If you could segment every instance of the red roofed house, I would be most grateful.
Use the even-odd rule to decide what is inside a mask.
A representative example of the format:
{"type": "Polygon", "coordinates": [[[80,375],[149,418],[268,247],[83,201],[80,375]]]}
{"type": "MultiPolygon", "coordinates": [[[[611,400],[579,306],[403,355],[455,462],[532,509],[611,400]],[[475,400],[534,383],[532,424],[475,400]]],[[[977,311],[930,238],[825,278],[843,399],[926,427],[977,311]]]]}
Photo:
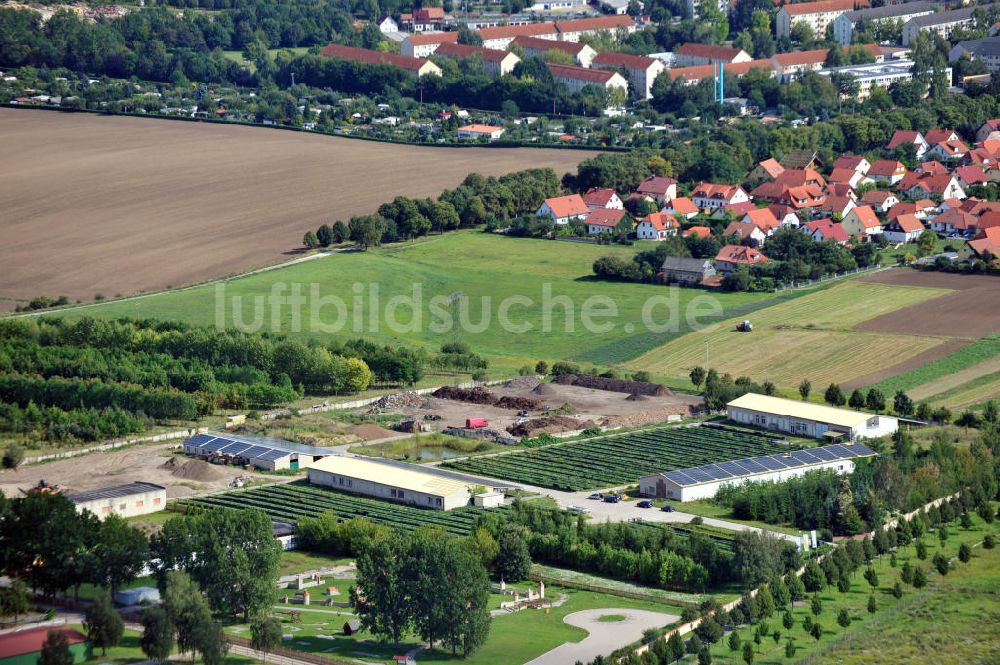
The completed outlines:
{"type": "Polygon", "coordinates": [[[896,184],[903,178],[907,171],[905,166],[900,162],[896,160],[876,160],[867,174],[867,176],[876,182],[892,185],[896,184]]]}
{"type": "Polygon", "coordinates": [[[636,228],[637,239],[660,241],[677,234],[680,225],[676,219],[672,215],[662,212],[656,212],[645,217],[639,218],[636,228]]]}
{"type": "Polygon", "coordinates": [[[755,209],[755,205],[749,201],[732,204],[728,204],[716,209],[710,216],[714,219],[739,219],[747,213],[755,209]]]}
{"type": "Polygon", "coordinates": [[[849,196],[835,195],[830,195],[823,204],[815,210],[824,217],[843,219],[856,205],[855,200],[849,196]]]}
{"type": "Polygon", "coordinates": [[[408,19],[401,20],[403,29],[418,33],[439,30],[446,25],[446,16],[442,7],[438,7],[426,7],[428,8],[414,9],[412,13],[408,15],[408,19]]]}
{"type": "Polygon", "coordinates": [[[959,178],[959,183],[963,189],[967,188],[972,185],[989,183],[989,178],[982,169],[976,166],[960,166],[955,169],[955,175],[959,178]]]}
{"type": "Polygon", "coordinates": [[[561,225],[567,224],[571,221],[577,219],[585,219],[591,212],[581,196],[577,194],[551,198],[544,201],[536,212],[536,216],[540,217],[547,216],[551,217],[556,224],[561,225]]]}
{"type": "Polygon", "coordinates": [[[590,84],[609,91],[615,87],[628,94],[628,83],[624,77],[616,71],[606,71],[580,67],[548,63],[548,67],[555,82],[565,84],[571,93],[576,94],[590,84]]]}
{"type": "Polygon", "coordinates": [[[506,49],[517,36],[526,36],[539,37],[544,39],[559,40],[558,30],[553,22],[544,23],[532,23],[520,25],[511,25],[480,29],[479,34],[482,39],[484,48],[499,49],[506,49]]]}
{"type": "Polygon", "coordinates": [[[849,241],[850,237],[840,223],[836,223],[829,219],[821,219],[808,222],[800,227],[801,231],[817,242],[833,241],[840,245],[844,245],[849,241]]]}
{"type": "Polygon", "coordinates": [[[909,214],[901,214],[885,225],[884,230],[885,238],[892,243],[898,243],[915,242],[925,229],[924,225],[915,215],[909,214]]]}
{"type": "Polygon", "coordinates": [[[686,197],[672,198],[664,204],[662,211],[671,214],[677,218],[681,218],[690,219],[696,217],[700,211],[696,204],[686,197]]]}
{"type": "Polygon", "coordinates": [[[594,57],[590,66],[596,69],[619,71],[624,71],[638,99],[648,99],[652,97],[651,88],[657,76],[665,70],[665,64],[660,60],[652,57],[612,52],[602,52],[594,57]]]}
{"type": "Polygon", "coordinates": [[[987,211],[978,218],[977,225],[978,230],[981,231],[992,228],[1000,227],[1000,211],[987,211]]]}
{"type": "Polygon", "coordinates": [[[887,145],[887,149],[894,150],[898,147],[904,145],[913,145],[916,159],[921,159],[930,147],[930,145],[927,140],[920,132],[913,130],[896,130],[887,145]]]}
{"type": "Polygon", "coordinates": [[[514,38],[511,44],[522,49],[524,57],[536,57],[544,59],[547,54],[552,51],[558,51],[570,55],[578,66],[585,67],[590,67],[597,52],[587,44],[559,41],[551,39],[522,35],[514,38]]]}
{"type": "Polygon", "coordinates": [[[691,237],[708,238],[712,236],[712,232],[710,228],[705,226],[693,226],[682,232],[682,236],[686,238],[691,237]]]}
{"type": "Polygon", "coordinates": [[[932,146],[938,143],[942,142],[959,140],[960,136],[953,130],[947,129],[932,129],[927,131],[923,136],[930,146],[932,146]]]}
{"type": "Polygon", "coordinates": [[[945,174],[949,172],[948,167],[936,160],[930,160],[918,164],[915,171],[919,173],[934,174],[945,174]]]}
{"type": "Polygon", "coordinates": [[[822,36],[826,34],[827,27],[832,24],[834,20],[842,14],[857,9],[869,7],[870,3],[865,0],[822,0],[815,2],[806,2],[791,4],[784,4],[778,12],[775,18],[775,31],[776,37],[790,36],[792,26],[798,23],[804,23],[809,26],[813,35],[822,36]]]}
{"type": "Polygon", "coordinates": [[[883,232],[882,224],[875,212],[870,206],[855,206],[844,218],[842,222],[843,229],[852,237],[859,237],[866,240],[870,240],[872,236],[880,234],[883,232]]]}
{"type": "Polygon", "coordinates": [[[728,64],[752,61],[752,57],[741,49],[698,43],[685,43],[674,49],[675,59],[675,68],[716,64],[728,64]]]}
{"type": "Polygon", "coordinates": [[[943,236],[948,236],[956,234],[966,235],[971,233],[977,228],[977,218],[974,216],[958,208],[951,208],[930,219],[930,223],[932,230],[943,236]]]}
{"type": "Polygon", "coordinates": [[[749,187],[757,184],[774,180],[780,174],[786,169],[774,158],[770,158],[760,162],[750,171],[745,180],[749,187]]]}
{"type": "Polygon", "coordinates": [[[772,204],[767,207],[775,216],[779,223],[783,227],[797,227],[802,223],[794,208],[779,204],[772,204]]]}
{"type": "Polygon", "coordinates": [[[691,197],[696,206],[703,210],[719,208],[725,205],[729,205],[750,201],[749,196],[740,185],[710,183],[702,182],[694,188],[691,197]]]}
{"type": "Polygon", "coordinates": [[[737,238],[739,243],[752,247],[762,247],[768,236],[768,235],[755,225],[738,221],[734,221],[727,226],[722,235],[726,239],[737,238]]]}
{"type": "Polygon", "coordinates": [[[515,66],[520,62],[520,58],[513,52],[494,49],[487,49],[480,47],[457,43],[445,42],[440,45],[433,54],[437,56],[458,59],[479,58],[482,62],[485,70],[492,78],[498,78],[512,72],[515,66]]]}
{"type": "Polygon", "coordinates": [[[734,272],[743,266],[747,267],[761,263],[767,262],[768,258],[758,250],[754,248],[740,245],[726,245],[720,249],[715,259],[715,263],[717,271],[726,274],[734,272]]]}
{"type": "Polygon", "coordinates": [[[835,160],[833,167],[834,170],[841,168],[852,170],[865,175],[871,167],[871,163],[863,156],[851,155],[842,155],[835,160]]]}
{"type": "Polygon", "coordinates": [[[969,151],[968,147],[961,139],[955,139],[939,142],[933,145],[927,153],[928,156],[934,158],[952,162],[962,159],[969,151]]]}
{"type": "Polygon", "coordinates": [[[620,209],[599,208],[590,212],[584,220],[587,227],[587,233],[592,236],[610,233],[614,232],[622,222],[629,219],[628,214],[624,209],[620,209]]]}
{"type": "Polygon", "coordinates": [[[74,663],[81,663],[93,657],[91,644],[85,635],[74,629],[64,626],[50,626],[38,628],[28,629],[0,634],[0,661],[6,665],[34,665],[38,660],[45,641],[50,631],[59,632],[66,636],[74,663]]]}
{"type": "Polygon", "coordinates": [[[769,236],[777,229],[780,228],[781,224],[773,212],[767,208],[755,208],[749,211],[741,218],[741,222],[752,224],[769,236]]]}
{"type": "Polygon", "coordinates": [[[826,196],[818,186],[810,185],[794,187],[787,188],[775,202],[789,206],[798,210],[806,208],[814,208],[822,206],[826,200],[826,196]]]}
{"type": "Polygon", "coordinates": [[[794,51],[786,53],[776,53],[771,59],[780,78],[784,82],[790,81],[799,76],[811,71],[818,71],[824,67],[829,50],[825,49],[803,51],[794,51]]]}
{"type": "Polygon", "coordinates": [[[602,32],[616,34],[619,30],[629,34],[635,32],[636,28],[635,20],[631,17],[626,15],[610,15],[590,18],[585,18],[557,21],[556,26],[559,33],[558,37],[561,41],[576,42],[582,37],[596,35],[602,32]]]}
{"type": "Polygon", "coordinates": [[[1000,131],[1000,119],[990,119],[981,124],[977,130],[975,137],[975,142],[981,143],[989,138],[992,133],[1000,131]]]}
{"type": "Polygon", "coordinates": [[[899,200],[897,196],[891,192],[880,190],[870,190],[863,195],[860,201],[861,204],[871,206],[878,212],[883,213],[887,213],[899,200]]]}
{"type": "Polygon", "coordinates": [[[503,127],[489,125],[471,124],[457,128],[457,138],[471,140],[484,140],[491,142],[499,139],[505,131],[503,127]]]}
{"type": "Polygon", "coordinates": [[[660,204],[664,204],[665,202],[676,198],[678,181],[673,178],[665,176],[650,176],[640,183],[636,189],[637,193],[650,197],[660,204]]]}
{"type": "Polygon", "coordinates": [[[624,209],[624,203],[613,188],[590,188],[582,197],[587,206],[592,210],[597,208],[624,209]]]}
{"type": "Polygon", "coordinates": [[[444,43],[457,43],[458,37],[458,32],[434,32],[436,33],[418,34],[412,34],[407,36],[400,45],[400,51],[402,55],[416,58],[423,57],[427,57],[434,53],[444,43]]]}
{"type": "Polygon", "coordinates": [[[401,55],[335,44],[329,44],[322,52],[323,56],[359,63],[388,65],[404,70],[418,78],[427,75],[442,76],[441,69],[435,64],[424,58],[401,55]]]}
{"type": "Polygon", "coordinates": [[[978,259],[994,264],[1000,256],[1000,227],[993,227],[984,231],[976,238],[967,242],[965,246],[959,250],[959,260],[965,260],[978,259]]]}
{"type": "Polygon", "coordinates": [[[907,196],[912,199],[921,199],[935,196],[945,199],[951,198],[958,199],[965,199],[966,195],[956,176],[951,174],[943,175],[924,175],[913,184],[904,190],[907,196]]]}

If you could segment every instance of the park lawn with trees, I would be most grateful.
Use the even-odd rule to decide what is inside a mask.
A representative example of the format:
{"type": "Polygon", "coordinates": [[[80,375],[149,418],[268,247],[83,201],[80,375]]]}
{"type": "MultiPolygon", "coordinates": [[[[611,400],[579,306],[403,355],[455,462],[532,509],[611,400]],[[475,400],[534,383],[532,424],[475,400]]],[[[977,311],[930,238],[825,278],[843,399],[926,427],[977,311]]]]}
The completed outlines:
{"type": "Polygon", "coordinates": [[[858,323],[948,293],[944,290],[913,287],[901,287],[848,280],[754,312],[750,315],[725,318],[713,331],[683,334],[627,363],[628,367],[676,377],[685,376],[696,365],[712,366],[719,371],[771,381],[783,387],[796,387],[805,376],[816,386],[842,381],[890,366],[939,344],[941,340],[912,335],[860,332],[852,330],[858,323]],[[756,352],[747,354],[743,334],[736,332],[736,324],[748,317],[755,327],[749,338],[756,352]]]}
{"type": "MultiPolygon", "coordinates": [[[[468,296],[468,321],[480,323],[482,297],[492,299],[492,313],[487,329],[481,333],[463,332],[460,336],[474,351],[491,359],[491,367],[508,371],[536,361],[581,358],[594,363],[619,362],[635,357],[674,336],[670,333],[648,333],[641,328],[641,308],[648,297],[669,294],[663,287],[647,284],[608,283],[589,278],[594,260],[610,253],[628,257],[637,251],[635,247],[590,245],[534,239],[512,238],[472,231],[461,231],[357,253],[344,253],[226,282],[226,299],[242,296],[246,320],[251,320],[251,297],[269,294],[274,282],[318,284],[322,295],[339,295],[350,305],[350,284],[378,285],[382,308],[393,295],[411,295],[414,283],[423,286],[424,323],[419,332],[392,332],[383,324],[378,332],[363,331],[364,337],[379,342],[414,344],[436,349],[441,344],[441,334],[429,331],[430,313],[426,308],[430,297],[461,292],[468,296]],[[584,330],[578,314],[586,298],[600,295],[614,299],[619,313],[612,331],[596,334],[584,330]],[[553,306],[552,334],[540,334],[542,285],[550,283],[552,296],[567,295],[573,300],[577,315],[573,332],[562,332],[562,308],[553,306]],[[529,322],[535,327],[529,334],[508,334],[496,322],[498,306],[505,297],[522,294],[536,301],[533,307],[513,306],[509,316],[514,323],[529,322]],[[626,322],[635,325],[633,333],[622,333],[626,322]]],[[[85,315],[105,318],[148,316],[200,325],[214,324],[216,286],[208,286],[177,292],[168,292],[120,303],[110,302],[77,310],[67,310],[63,316],[76,317],[85,315]]],[[[762,293],[711,293],[698,289],[679,289],[677,293],[681,308],[698,296],[714,298],[725,310],[768,301],[774,295],[762,293]]],[[[291,338],[329,340],[329,334],[302,331],[291,338]]],[[[289,333],[291,316],[286,306],[280,321],[283,329],[289,333]]],[[[352,336],[354,322],[349,320],[341,335],[352,336]]],[[[303,308],[303,329],[308,328],[310,310],[303,308]]],[[[407,308],[400,309],[399,321],[409,322],[407,308]]],[[[364,319],[368,320],[370,305],[366,289],[364,319]]],[[[661,321],[665,311],[662,307],[654,315],[661,321]]],[[[332,322],[330,306],[322,314],[332,322]]]]}
{"type": "MultiPolygon", "coordinates": [[[[783,625],[783,609],[779,608],[766,622],[770,629],[759,645],[753,640],[757,625],[744,626],[737,630],[741,642],[753,645],[754,663],[772,665],[792,662],[786,655],[787,638],[792,638],[796,647],[794,661],[815,654],[810,662],[853,663],[871,662],[873,656],[880,662],[922,663],[931,647],[938,662],[963,663],[978,649],[986,648],[996,629],[995,620],[986,618],[993,632],[983,628],[984,619],[998,604],[995,593],[1000,583],[997,565],[1000,560],[996,549],[984,550],[979,544],[987,534],[997,535],[999,522],[987,524],[975,514],[971,514],[971,527],[961,529],[958,518],[946,526],[950,537],[942,546],[934,532],[922,536],[928,552],[924,561],[917,558],[915,542],[898,548],[895,568],[889,554],[876,557],[871,564],[879,583],[874,591],[863,575],[866,567],[863,563],[852,576],[849,591],[841,592],[834,583],[818,593],[822,609],[818,616],[813,615],[810,600],[814,594],[807,593],[807,599],[791,609],[793,624],[791,630],[783,625]],[[922,634],[910,625],[911,617],[939,627],[934,634],[956,645],[968,636],[966,659],[946,660],[955,653],[934,638],[914,638],[922,634]],[[894,598],[892,591],[905,563],[921,566],[929,581],[923,590],[904,583],[902,598],[894,598]],[[952,569],[945,577],[935,571],[931,559],[939,550],[954,560],[952,569]],[[818,640],[802,627],[807,615],[822,625],[822,635],[818,640]],[[973,557],[968,564],[955,559],[962,544],[973,546],[973,557]],[[838,615],[845,609],[852,620],[847,628],[838,624],[838,615]],[[874,614],[868,611],[869,598],[874,595],[876,606],[874,614]],[[888,656],[885,649],[897,649],[900,660],[888,656]],[[781,631],[781,639],[776,644],[771,635],[776,630],[781,631]],[[895,631],[898,639],[886,639],[886,631],[895,631]],[[944,616],[957,618],[959,625],[944,620],[944,616]],[[942,615],[934,614],[931,608],[940,608],[942,615]],[[970,592],[964,592],[966,585],[971,585],[970,592]]],[[[741,651],[732,651],[728,635],[711,648],[712,662],[746,665],[741,651]]],[[[689,656],[685,664],[697,661],[689,656]]]]}
{"type": "Polygon", "coordinates": [[[801,536],[802,531],[786,524],[770,524],[760,521],[737,518],[729,506],[716,503],[709,499],[707,499],[678,503],[662,500],[654,501],[654,506],[658,507],[668,504],[674,505],[677,511],[703,517],[719,519],[745,525],[769,530],[790,535],[801,536]]]}
{"type": "MultiPolygon", "coordinates": [[[[147,660],[141,648],[140,643],[142,632],[126,629],[125,630],[118,645],[107,649],[107,654],[103,655],[96,649],[93,657],[82,664],[85,665],[101,665],[107,663],[111,665],[126,665],[147,660]]],[[[258,662],[252,658],[231,654],[227,654],[223,665],[253,665],[258,662]]],[[[81,632],[85,632],[82,625],[71,625],[71,627],[81,632]]]]}

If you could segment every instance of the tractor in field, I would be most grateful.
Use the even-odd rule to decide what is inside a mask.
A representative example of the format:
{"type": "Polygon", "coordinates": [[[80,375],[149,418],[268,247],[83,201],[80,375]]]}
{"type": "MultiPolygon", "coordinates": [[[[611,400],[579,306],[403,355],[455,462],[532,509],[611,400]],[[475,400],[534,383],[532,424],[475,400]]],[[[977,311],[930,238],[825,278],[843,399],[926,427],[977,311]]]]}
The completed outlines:
{"type": "Polygon", "coordinates": [[[737,323],[736,330],[739,332],[753,332],[753,326],[749,320],[744,320],[738,324],[737,323]]]}

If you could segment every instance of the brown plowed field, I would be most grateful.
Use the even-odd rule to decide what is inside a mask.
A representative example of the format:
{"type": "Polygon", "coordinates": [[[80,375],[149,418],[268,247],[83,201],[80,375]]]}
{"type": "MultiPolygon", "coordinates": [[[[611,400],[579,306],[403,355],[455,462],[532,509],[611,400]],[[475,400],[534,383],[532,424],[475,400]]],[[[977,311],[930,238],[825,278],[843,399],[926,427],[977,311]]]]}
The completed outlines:
{"type": "Polygon", "coordinates": [[[528,167],[552,167],[559,177],[595,153],[565,150],[413,147],[256,128],[160,120],[0,109],[0,298],[26,298],[43,295],[89,300],[96,294],[129,294],[200,282],[292,258],[306,230],[368,212],[396,196],[434,196],[458,183],[471,171],[493,176],[528,167]]]}
{"type": "Polygon", "coordinates": [[[1000,309],[996,305],[1000,300],[1000,279],[983,275],[968,275],[934,272],[922,272],[911,269],[900,268],[881,272],[861,279],[866,282],[935,288],[953,289],[954,293],[942,296],[868,320],[856,326],[859,331],[884,332],[972,339],[1000,332],[1000,309]]]}

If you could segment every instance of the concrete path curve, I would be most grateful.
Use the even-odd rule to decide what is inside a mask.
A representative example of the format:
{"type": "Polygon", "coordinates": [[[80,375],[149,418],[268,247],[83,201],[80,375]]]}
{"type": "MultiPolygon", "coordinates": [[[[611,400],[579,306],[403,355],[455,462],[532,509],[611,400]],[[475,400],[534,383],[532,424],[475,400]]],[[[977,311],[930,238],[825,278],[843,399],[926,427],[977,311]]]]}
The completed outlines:
{"type": "Polygon", "coordinates": [[[564,623],[585,629],[590,634],[581,641],[565,643],[528,662],[524,665],[568,665],[577,661],[589,662],[598,655],[608,655],[614,650],[640,639],[644,631],[651,628],[663,627],[678,620],[679,616],[645,610],[614,608],[603,608],[572,613],[563,618],[564,623]],[[623,621],[609,622],[600,622],[599,618],[606,615],[621,615],[625,617],[623,621]]]}

